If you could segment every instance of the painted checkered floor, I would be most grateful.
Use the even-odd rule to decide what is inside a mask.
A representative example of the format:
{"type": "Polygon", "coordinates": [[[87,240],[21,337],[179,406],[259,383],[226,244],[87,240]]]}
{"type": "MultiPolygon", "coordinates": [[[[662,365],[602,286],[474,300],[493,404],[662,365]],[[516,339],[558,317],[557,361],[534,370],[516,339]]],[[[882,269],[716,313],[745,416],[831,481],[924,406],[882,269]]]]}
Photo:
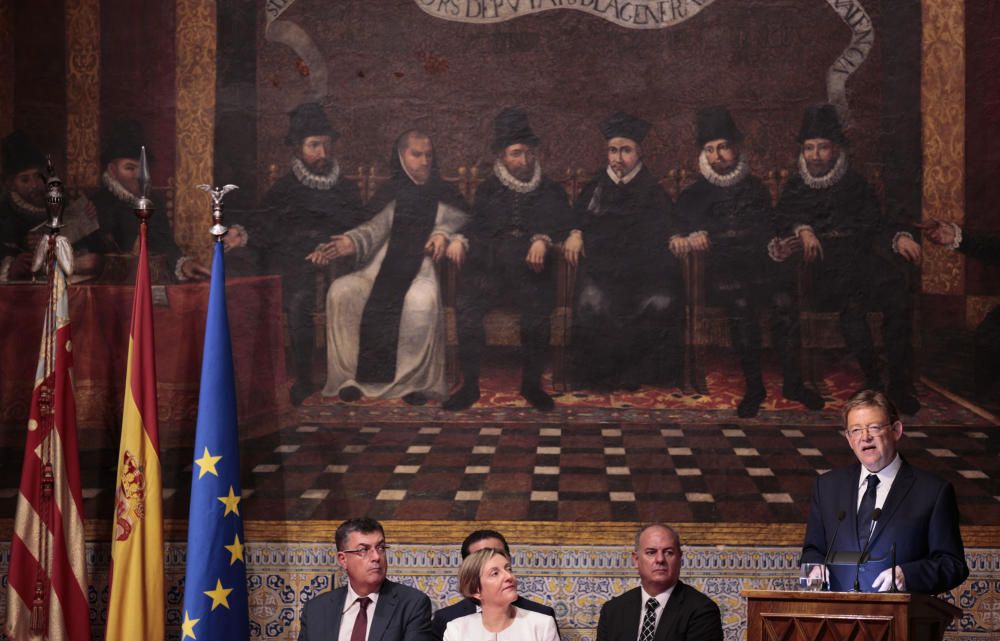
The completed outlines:
{"type": "MultiPolygon", "coordinates": [[[[808,426],[591,421],[453,423],[374,421],[354,407],[333,422],[307,422],[243,441],[243,512],[246,518],[264,520],[336,519],[364,513],[382,519],[474,520],[478,519],[635,521],[803,523],[813,482],[818,472],[852,462],[852,454],[834,425],[808,426]]],[[[1000,525],[1000,435],[995,427],[969,428],[918,426],[907,429],[903,452],[914,465],[940,474],[956,485],[964,524],[1000,525]]],[[[87,518],[110,518],[113,505],[114,450],[85,450],[82,460],[87,518]]],[[[165,513],[168,518],[187,518],[191,449],[177,448],[163,452],[165,513]]],[[[5,452],[0,509],[13,516],[19,455],[18,451],[5,452]]]]}

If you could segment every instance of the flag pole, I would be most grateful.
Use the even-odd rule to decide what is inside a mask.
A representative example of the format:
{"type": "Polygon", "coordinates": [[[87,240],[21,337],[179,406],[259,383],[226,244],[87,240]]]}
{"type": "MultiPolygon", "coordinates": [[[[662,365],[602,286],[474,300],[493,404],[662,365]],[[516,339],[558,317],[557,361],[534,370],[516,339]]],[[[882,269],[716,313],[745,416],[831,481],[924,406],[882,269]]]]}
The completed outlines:
{"type": "Polygon", "coordinates": [[[220,188],[199,185],[212,199],[212,225],[209,231],[215,239],[204,344],[200,391],[192,473],[181,641],[208,639],[223,641],[245,641],[249,634],[248,591],[246,577],[243,521],[240,510],[241,494],[241,474],[234,371],[225,292],[224,248],[223,239],[228,229],[223,223],[222,202],[224,195],[237,187],[230,184],[220,188]]]}

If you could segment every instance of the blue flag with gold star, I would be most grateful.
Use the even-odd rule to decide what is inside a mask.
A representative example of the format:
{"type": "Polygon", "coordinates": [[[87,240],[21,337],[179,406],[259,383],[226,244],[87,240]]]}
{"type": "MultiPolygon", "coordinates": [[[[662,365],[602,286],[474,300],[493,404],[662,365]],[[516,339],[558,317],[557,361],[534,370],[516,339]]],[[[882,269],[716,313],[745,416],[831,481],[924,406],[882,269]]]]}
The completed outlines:
{"type": "Polygon", "coordinates": [[[248,596],[244,549],[244,533],[240,507],[240,462],[233,361],[225,292],[223,243],[215,242],[205,336],[193,465],[181,640],[210,641],[246,641],[249,635],[248,596]]]}

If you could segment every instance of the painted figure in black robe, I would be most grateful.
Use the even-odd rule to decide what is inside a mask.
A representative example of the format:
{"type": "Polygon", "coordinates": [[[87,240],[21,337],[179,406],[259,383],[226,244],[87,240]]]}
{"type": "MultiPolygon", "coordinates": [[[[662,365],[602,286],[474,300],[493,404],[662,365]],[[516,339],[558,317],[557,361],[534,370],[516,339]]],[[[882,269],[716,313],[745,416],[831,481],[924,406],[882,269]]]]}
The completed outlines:
{"type": "MultiPolygon", "coordinates": [[[[37,244],[47,233],[48,227],[38,228],[48,220],[46,205],[46,158],[24,131],[18,130],[5,137],[0,144],[3,192],[0,198],[0,282],[31,279],[32,262],[37,244]]],[[[63,227],[60,231],[74,246],[74,277],[92,276],[97,272],[99,264],[92,252],[98,245],[98,235],[88,232],[94,225],[97,214],[93,204],[83,199],[66,205],[63,211],[63,227]]]]}
{"type": "Polygon", "coordinates": [[[777,228],[768,190],[758,178],[750,174],[749,165],[741,154],[742,133],[724,107],[713,107],[699,111],[697,119],[697,142],[701,149],[699,156],[700,179],[682,191],[677,202],[677,213],[687,237],[673,239],[671,249],[678,255],[691,250],[705,252],[706,268],[706,296],[710,304],[725,306],[729,317],[731,341],[740,361],[746,384],[745,395],[737,409],[738,416],[745,418],[756,416],[766,395],[761,368],[761,342],[759,318],[762,309],[771,309],[773,342],[781,360],[784,378],[783,395],[815,410],[824,408],[823,398],[802,384],[800,360],[801,340],[797,307],[792,296],[794,276],[788,264],[777,263],[768,256],[769,241],[777,249],[777,228]]]}
{"type": "Polygon", "coordinates": [[[535,408],[545,411],[553,409],[553,399],[542,390],[541,379],[550,338],[550,318],[555,302],[554,261],[560,258],[549,249],[567,234],[572,219],[566,192],[559,184],[543,176],[536,154],[539,140],[530,127],[526,113],[519,109],[507,108],[495,118],[493,150],[497,155],[492,174],[477,188],[471,223],[466,232],[469,242],[469,264],[460,272],[457,299],[459,349],[463,386],[441,406],[449,410],[466,409],[480,397],[479,380],[481,357],[485,341],[483,318],[490,309],[502,304],[512,304],[519,311],[522,366],[521,394],[535,408]]]}
{"type": "Polygon", "coordinates": [[[340,166],[333,154],[333,145],[339,136],[319,104],[304,102],[289,113],[289,128],[285,142],[292,150],[291,171],[276,182],[263,197],[259,210],[247,217],[245,227],[234,226],[227,239],[245,247],[258,257],[264,273],[281,275],[283,302],[291,345],[295,382],[290,392],[292,404],[298,405],[317,388],[312,382],[314,317],[316,305],[316,279],[319,266],[327,264],[317,249],[334,235],[340,234],[360,223],[364,217],[359,189],[354,182],[342,176],[340,166]]]}
{"type": "Polygon", "coordinates": [[[668,240],[678,232],[671,202],[650,171],[642,163],[640,145],[649,129],[648,122],[618,111],[601,123],[600,129],[607,141],[608,167],[584,188],[574,205],[575,227],[582,230],[584,249],[579,275],[573,336],[575,386],[603,392],[621,388],[633,391],[645,383],[676,384],[681,372],[682,304],[681,266],[668,249],[668,240]]]}
{"type": "MultiPolygon", "coordinates": [[[[985,400],[1000,398],[996,393],[996,384],[1000,379],[1000,306],[994,306],[976,328],[974,338],[973,373],[974,392],[977,398],[985,400]]],[[[925,237],[938,244],[993,266],[1000,264],[1000,236],[994,234],[980,233],[964,230],[954,223],[947,223],[931,218],[928,223],[918,226],[927,230],[925,237]]]]}
{"type": "MultiPolygon", "coordinates": [[[[101,177],[102,186],[91,200],[96,208],[100,227],[98,231],[99,241],[96,246],[102,253],[132,253],[138,249],[139,228],[140,222],[133,212],[141,194],[139,183],[140,159],[141,148],[145,146],[148,160],[152,163],[153,155],[146,141],[141,123],[130,120],[118,121],[111,128],[102,148],[101,162],[105,169],[101,177]]],[[[209,269],[192,257],[185,256],[175,241],[166,210],[161,201],[153,197],[154,215],[147,221],[147,245],[149,253],[166,256],[168,267],[179,280],[205,279],[210,275],[209,269]]]]}
{"type": "Polygon", "coordinates": [[[797,174],[791,177],[780,198],[777,209],[783,234],[795,234],[801,242],[804,258],[813,268],[812,290],[806,293],[812,300],[814,308],[839,312],[842,332],[848,347],[857,358],[869,389],[883,389],[866,311],[880,308],[884,318],[883,334],[888,358],[889,381],[887,392],[891,401],[905,414],[913,415],[921,408],[912,386],[912,299],[907,262],[919,263],[920,248],[905,225],[889,221],[883,214],[878,198],[864,177],[850,168],[844,147],[848,143],[833,105],[820,105],[807,109],[798,137],[801,148],[797,174]]]}
{"type": "Polygon", "coordinates": [[[33,145],[24,132],[16,130],[2,140],[2,174],[4,193],[0,203],[0,282],[29,279],[31,275],[31,264],[35,246],[44,233],[31,231],[48,219],[45,204],[45,180],[42,173],[46,161],[42,153],[33,145]]]}

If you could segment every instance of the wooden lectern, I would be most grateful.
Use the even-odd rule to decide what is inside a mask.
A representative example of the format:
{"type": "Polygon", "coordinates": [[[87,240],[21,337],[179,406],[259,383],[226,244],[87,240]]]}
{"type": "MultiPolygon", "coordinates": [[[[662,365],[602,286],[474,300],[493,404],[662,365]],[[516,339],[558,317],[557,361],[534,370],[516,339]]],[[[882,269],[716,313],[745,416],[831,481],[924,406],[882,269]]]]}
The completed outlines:
{"type": "Polygon", "coordinates": [[[747,598],[748,616],[747,641],[942,641],[945,630],[951,621],[961,615],[961,610],[933,596],[902,593],[876,593],[746,590],[741,593],[747,598]]]}

